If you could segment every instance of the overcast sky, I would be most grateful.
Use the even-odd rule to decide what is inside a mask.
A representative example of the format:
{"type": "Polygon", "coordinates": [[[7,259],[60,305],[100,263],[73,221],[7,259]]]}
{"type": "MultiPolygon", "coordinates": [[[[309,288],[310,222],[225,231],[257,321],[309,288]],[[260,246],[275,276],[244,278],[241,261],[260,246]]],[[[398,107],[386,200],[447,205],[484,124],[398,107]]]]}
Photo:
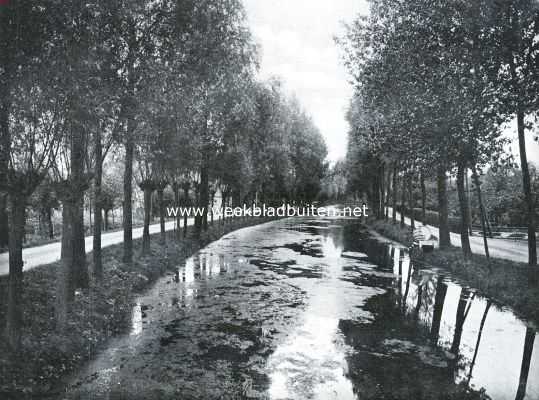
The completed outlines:
{"type": "Polygon", "coordinates": [[[346,72],[340,61],[339,52],[332,38],[342,30],[342,21],[349,22],[360,12],[364,13],[367,7],[363,0],[340,0],[336,1],[318,0],[244,0],[251,28],[256,40],[261,46],[261,74],[263,78],[278,76],[283,79],[287,88],[296,95],[301,103],[325,137],[329,153],[328,158],[332,161],[345,157],[348,126],[345,120],[345,111],[352,93],[346,72]]]}
{"type": "MultiPolygon", "coordinates": [[[[329,152],[328,159],[334,161],[345,157],[348,127],[345,117],[345,111],[353,91],[348,81],[348,76],[340,60],[339,50],[335,44],[333,38],[343,32],[342,23],[352,21],[356,15],[367,13],[367,3],[363,0],[338,0],[334,1],[322,0],[243,0],[245,5],[252,31],[261,47],[261,78],[277,76],[283,79],[287,88],[296,95],[305,109],[313,118],[326,140],[329,152]]],[[[539,145],[532,140],[532,135],[528,134],[527,148],[528,158],[539,165],[539,145]]],[[[518,161],[518,145],[514,123],[506,133],[513,141],[512,150],[518,161]]]]}

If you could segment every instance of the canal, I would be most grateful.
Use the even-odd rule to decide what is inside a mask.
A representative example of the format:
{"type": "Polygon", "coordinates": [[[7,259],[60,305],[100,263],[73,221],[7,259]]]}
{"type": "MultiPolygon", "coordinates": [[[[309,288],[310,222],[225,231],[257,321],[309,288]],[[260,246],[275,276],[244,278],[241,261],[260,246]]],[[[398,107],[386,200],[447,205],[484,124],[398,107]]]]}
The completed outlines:
{"type": "Polygon", "coordinates": [[[276,221],[235,231],[201,250],[137,299],[133,308],[130,332],[114,340],[85,367],[69,380],[61,399],[224,399],[247,398],[280,399],[512,399],[539,399],[539,345],[536,331],[505,308],[435,267],[412,265],[406,248],[376,239],[356,219],[338,218],[316,219],[298,218],[276,221]]]}

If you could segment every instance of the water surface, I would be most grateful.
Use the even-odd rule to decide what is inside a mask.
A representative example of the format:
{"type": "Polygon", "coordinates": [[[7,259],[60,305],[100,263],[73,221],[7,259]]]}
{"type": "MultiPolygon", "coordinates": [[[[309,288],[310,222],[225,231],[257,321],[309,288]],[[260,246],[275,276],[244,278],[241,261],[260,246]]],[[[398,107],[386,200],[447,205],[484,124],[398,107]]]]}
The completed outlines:
{"type": "Polygon", "coordinates": [[[202,399],[236,398],[301,399],[417,399],[446,398],[539,399],[539,375],[538,336],[534,329],[472,288],[433,268],[421,268],[411,265],[407,249],[375,239],[354,219],[316,219],[298,218],[277,221],[236,231],[209,245],[178,267],[176,272],[159,280],[152,289],[138,298],[133,308],[131,331],[111,342],[109,347],[72,378],[62,398],[93,399],[202,399]]]}

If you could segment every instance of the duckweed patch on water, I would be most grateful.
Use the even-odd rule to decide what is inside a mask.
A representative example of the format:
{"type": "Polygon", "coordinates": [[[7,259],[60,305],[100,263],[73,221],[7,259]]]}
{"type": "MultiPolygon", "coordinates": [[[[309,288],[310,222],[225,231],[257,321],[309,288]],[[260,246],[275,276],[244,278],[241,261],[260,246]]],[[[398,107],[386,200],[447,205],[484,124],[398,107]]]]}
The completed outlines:
{"type": "MultiPolygon", "coordinates": [[[[198,239],[192,236],[177,241],[175,232],[167,232],[167,246],[159,246],[158,234],[153,235],[151,256],[145,257],[135,257],[131,266],[122,263],[122,243],[102,249],[104,277],[101,283],[92,280],[89,290],[77,291],[68,322],[69,329],[62,333],[55,331],[54,309],[56,292],[56,272],[60,266],[60,261],[24,272],[22,350],[12,358],[4,340],[0,342],[0,398],[21,400],[39,397],[51,392],[60,380],[96,354],[112,337],[125,332],[130,328],[134,295],[148,287],[158,278],[206,244],[233,230],[267,221],[260,219],[233,221],[223,226],[215,224],[198,239]]],[[[0,282],[0,298],[3,305],[7,294],[7,277],[1,277],[0,282]]],[[[0,327],[5,325],[5,307],[0,307],[0,327]]],[[[135,239],[134,243],[135,255],[141,250],[141,239],[135,239]]],[[[87,256],[91,261],[91,252],[87,256]]]]}

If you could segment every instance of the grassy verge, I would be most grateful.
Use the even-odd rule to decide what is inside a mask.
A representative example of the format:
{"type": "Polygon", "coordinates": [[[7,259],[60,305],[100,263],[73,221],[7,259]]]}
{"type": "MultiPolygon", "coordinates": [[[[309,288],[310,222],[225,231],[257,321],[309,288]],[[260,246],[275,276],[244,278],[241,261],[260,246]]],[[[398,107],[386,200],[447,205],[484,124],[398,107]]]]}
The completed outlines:
{"type": "MultiPolygon", "coordinates": [[[[0,399],[27,399],[40,398],[51,391],[59,382],[96,353],[112,337],[129,331],[133,302],[136,295],[148,287],[166,272],[175,269],[200,248],[234,230],[268,221],[268,219],[252,218],[245,220],[233,220],[222,226],[215,225],[197,239],[192,236],[179,240],[175,239],[175,232],[167,232],[167,246],[158,245],[159,234],[153,235],[151,256],[140,258],[141,238],[134,241],[135,257],[131,267],[122,263],[122,244],[114,245],[103,249],[104,279],[100,284],[92,280],[90,289],[77,293],[69,318],[69,328],[61,334],[55,330],[54,308],[56,291],[56,272],[59,262],[41,266],[24,274],[22,349],[14,358],[9,352],[4,340],[0,340],[0,399]]],[[[7,282],[5,277],[0,279],[0,304],[5,305],[7,282]]],[[[0,310],[0,329],[4,327],[6,307],[2,306],[0,310]]]]}
{"type": "MultiPolygon", "coordinates": [[[[539,268],[530,269],[527,264],[506,260],[491,258],[492,271],[489,271],[486,257],[482,255],[475,255],[469,260],[464,259],[460,248],[452,247],[444,250],[437,249],[430,253],[413,252],[412,257],[414,262],[421,265],[433,266],[447,270],[472,287],[476,288],[483,294],[504,305],[511,307],[522,317],[539,324],[539,268]]],[[[390,222],[380,221],[375,221],[370,224],[370,227],[384,236],[402,243],[407,246],[411,246],[412,238],[410,227],[403,228],[390,222]]]]}
{"type": "Polygon", "coordinates": [[[413,240],[412,231],[408,228],[402,228],[399,224],[395,224],[377,220],[373,220],[368,224],[371,228],[383,236],[401,243],[409,247],[412,245],[413,240]]]}

